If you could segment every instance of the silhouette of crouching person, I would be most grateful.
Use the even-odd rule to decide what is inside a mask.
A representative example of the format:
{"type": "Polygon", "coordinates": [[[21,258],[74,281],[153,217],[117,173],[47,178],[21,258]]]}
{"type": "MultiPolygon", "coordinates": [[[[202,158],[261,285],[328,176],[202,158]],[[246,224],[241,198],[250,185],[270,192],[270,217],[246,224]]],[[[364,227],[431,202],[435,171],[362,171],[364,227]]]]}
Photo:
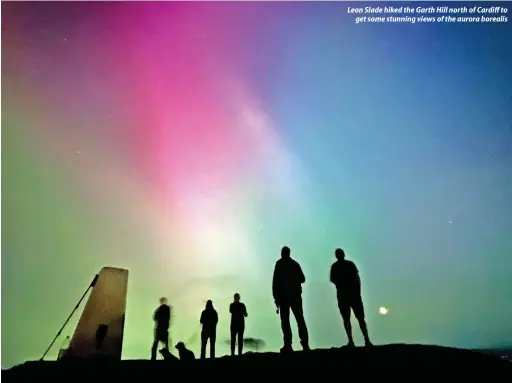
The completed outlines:
{"type": "Polygon", "coordinates": [[[201,340],[201,359],[206,359],[206,346],[209,340],[210,346],[210,358],[215,358],[216,329],[218,321],[218,315],[215,309],[214,309],[212,301],[208,299],[206,306],[201,315],[200,320],[201,325],[202,323],[201,340]]]}

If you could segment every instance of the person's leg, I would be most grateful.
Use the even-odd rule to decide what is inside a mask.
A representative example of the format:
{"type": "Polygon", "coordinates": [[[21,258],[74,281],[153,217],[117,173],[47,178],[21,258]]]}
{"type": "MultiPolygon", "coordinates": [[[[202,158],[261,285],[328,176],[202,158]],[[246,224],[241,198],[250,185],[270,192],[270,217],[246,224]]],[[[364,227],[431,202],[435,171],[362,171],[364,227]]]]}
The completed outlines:
{"type": "Polygon", "coordinates": [[[164,348],[168,350],[169,349],[168,344],[169,346],[169,333],[170,332],[166,331],[162,333],[162,337],[161,341],[164,345],[164,348]]]}
{"type": "Polygon", "coordinates": [[[364,306],[360,295],[353,298],[351,305],[355,316],[358,321],[360,328],[367,346],[371,346],[371,342],[370,340],[366,322],[365,317],[364,306]]]}
{"type": "Polygon", "coordinates": [[[213,330],[210,336],[210,358],[215,358],[215,354],[216,338],[216,330],[213,330]]]}
{"type": "Polygon", "coordinates": [[[303,349],[309,350],[309,338],[308,331],[304,316],[303,309],[302,300],[300,296],[292,303],[291,309],[293,313],[297,323],[299,336],[303,349]]]}
{"type": "Polygon", "coordinates": [[[206,344],[208,340],[208,337],[204,330],[201,333],[201,348],[200,357],[201,359],[205,359],[206,355],[206,344]]]}
{"type": "Polygon", "coordinates": [[[230,346],[231,351],[231,355],[234,355],[235,353],[235,348],[236,338],[237,334],[236,329],[234,326],[231,326],[230,329],[231,341],[230,346]]]}
{"type": "Polygon", "coordinates": [[[151,360],[156,360],[157,354],[157,350],[159,342],[157,337],[155,336],[151,351],[151,360]]]}
{"type": "Polygon", "coordinates": [[[354,344],[352,333],[351,320],[351,310],[350,301],[346,298],[338,295],[337,300],[338,298],[338,307],[343,320],[343,322],[347,337],[348,341],[348,346],[353,346],[354,344]]]}
{"type": "Polygon", "coordinates": [[[292,344],[292,333],[290,323],[290,304],[282,304],[279,308],[281,324],[283,335],[284,348],[291,348],[292,344]]]}
{"type": "Polygon", "coordinates": [[[243,351],[243,347],[244,343],[243,341],[244,331],[244,326],[242,326],[242,327],[238,329],[238,334],[237,332],[238,338],[237,340],[238,344],[238,355],[242,355],[243,351]]]}

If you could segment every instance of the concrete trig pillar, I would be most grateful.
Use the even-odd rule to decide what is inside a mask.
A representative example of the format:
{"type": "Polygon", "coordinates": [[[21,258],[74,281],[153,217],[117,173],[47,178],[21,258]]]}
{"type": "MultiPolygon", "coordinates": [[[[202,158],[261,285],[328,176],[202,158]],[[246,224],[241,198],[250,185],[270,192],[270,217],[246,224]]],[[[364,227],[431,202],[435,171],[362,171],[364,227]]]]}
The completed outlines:
{"type": "Polygon", "coordinates": [[[105,267],[99,272],[99,277],[91,292],[67,350],[63,351],[61,359],[76,358],[88,359],[93,358],[104,358],[120,360],[122,351],[128,279],[128,270],[110,267],[105,267]]]}

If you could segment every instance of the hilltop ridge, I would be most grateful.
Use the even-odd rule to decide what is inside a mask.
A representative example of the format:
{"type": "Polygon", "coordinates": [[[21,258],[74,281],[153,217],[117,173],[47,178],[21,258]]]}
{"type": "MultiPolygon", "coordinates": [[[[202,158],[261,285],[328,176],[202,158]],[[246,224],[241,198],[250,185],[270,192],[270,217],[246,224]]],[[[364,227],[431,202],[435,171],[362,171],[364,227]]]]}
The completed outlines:
{"type": "Polygon", "coordinates": [[[62,379],[68,380],[72,377],[97,381],[107,381],[114,375],[118,381],[127,380],[135,375],[139,378],[172,374],[176,370],[186,369],[196,374],[207,373],[209,378],[229,378],[230,370],[251,370],[251,378],[262,379],[270,378],[267,371],[285,369],[289,372],[296,370],[303,371],[307,370],[348,374],[357,374],[357,378],[367,375],[381,375],[396,378],[412,378],[411,374],[445,374],[449,372],[456,372],[458,376],[470,376],[477,373],[489,375],[508,373],[512,378],[512,364],[497,357],[475,351],[435,346],[395,344],[371,347],[318,349],[307,352],[299,351],[286,355],[275,353],[247,353],[241,356],[226,356],[214,359],[198,360],[188,364],[177,361],[127,360],[112,362],[103,361],[45,362],[29,362],[2,372],[2,378],[5,382],[62,379]]]}

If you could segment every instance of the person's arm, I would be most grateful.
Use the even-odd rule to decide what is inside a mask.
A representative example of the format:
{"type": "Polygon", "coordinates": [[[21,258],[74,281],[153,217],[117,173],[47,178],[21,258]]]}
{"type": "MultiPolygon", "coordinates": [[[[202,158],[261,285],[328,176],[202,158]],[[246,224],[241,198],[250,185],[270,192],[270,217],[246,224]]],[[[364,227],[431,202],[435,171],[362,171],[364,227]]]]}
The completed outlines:
{"type": "Polygon", "coordinates": [[[335,276],[335,267],[336,266],[332,265],[330,271],[330,282],[336,285],[335,276]]]}
{"type": "Polygon", "coordinates": [[[243,304],[243,313],[244,317],[248,317],[247,309],[246,308],[245,304],[243,304]]]}
{"type": "Polygon", "coordinates": [[[218,321],[218,314],[215,310],[213,314],[214,324],[217,325],[218,321]]]}
{"type": "Polygon", "coordinates": [[[204,319],[205,313],[204,310],[201,314],[200,321],[201,324],[204,324],[204,319]]]}
{"type": "Polygon", "coordinates": [[[306,279],[302,269],[300,265],[300,264],[297,263],[299,275],[299,280],[301,284],[305,283],[306,279]]]}
{"type": "Polygon", "coordinates": [[[280,276],[278,264],[276,263],[273,274],[272,289],[273,297],[276,303],[276,305],[279,299],[279,292],[280,276]]]}
{"type": "Polygon", "coordinates": [[[360,289],[361,287],[361,281],[359,273],[357,266],[353,263],[352,262],[353,267],[354,281],[356,285],[357,289],[361,290],[360,289]]]}
{"type": "Polygon", "coordinates": [[[231,308],[233,308],[233,304],[230,304],[229,308],[229,312],[232,314],[233,313],[233,309],[231,308]]]}

